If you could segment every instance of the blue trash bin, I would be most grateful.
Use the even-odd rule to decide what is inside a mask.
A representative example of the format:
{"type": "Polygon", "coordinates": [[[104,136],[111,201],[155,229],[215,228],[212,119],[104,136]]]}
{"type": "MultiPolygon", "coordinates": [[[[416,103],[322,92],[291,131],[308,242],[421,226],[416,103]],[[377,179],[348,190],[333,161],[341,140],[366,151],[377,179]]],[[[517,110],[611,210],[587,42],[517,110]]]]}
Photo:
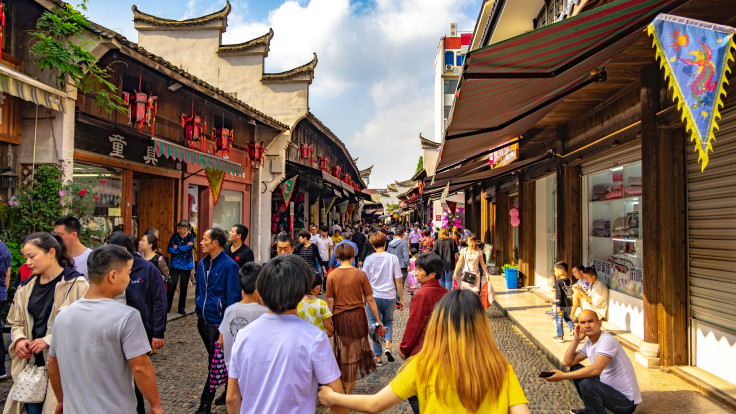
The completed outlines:
{"type": "Polygon", "coordinates": [[[518,269],[514,269],[508,268],[504,270],[506,281],[506,285],[507,289],[517,289],[518,287],[518,269]]]}

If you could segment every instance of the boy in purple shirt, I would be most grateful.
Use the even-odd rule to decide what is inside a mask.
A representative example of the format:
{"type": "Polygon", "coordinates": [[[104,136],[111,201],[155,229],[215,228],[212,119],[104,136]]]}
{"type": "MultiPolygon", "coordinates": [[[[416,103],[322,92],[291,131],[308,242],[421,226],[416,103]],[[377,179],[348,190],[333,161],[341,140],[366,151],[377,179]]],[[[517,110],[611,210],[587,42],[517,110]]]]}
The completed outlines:
{"type": "MultiPolygon", "coordinates": [[[[315,400],[319,384],[327,385],[339,393],[343,393],[339,369],[326,334],[315,326],[307,323],[297,316],[297,307],[303,297],[311,288],[312,273],[307,263],[301,257],[294,255],[277,256],[265,265],[258,278],[256,288],[269,311],[239,331],[232,350],[229,368],[229,378],[226,401],[229,413],[276,413],[315,414],[315,400]]],[[[347,409],[336,407],[331,410],[336,413],[349,413],[347,409]]]]}

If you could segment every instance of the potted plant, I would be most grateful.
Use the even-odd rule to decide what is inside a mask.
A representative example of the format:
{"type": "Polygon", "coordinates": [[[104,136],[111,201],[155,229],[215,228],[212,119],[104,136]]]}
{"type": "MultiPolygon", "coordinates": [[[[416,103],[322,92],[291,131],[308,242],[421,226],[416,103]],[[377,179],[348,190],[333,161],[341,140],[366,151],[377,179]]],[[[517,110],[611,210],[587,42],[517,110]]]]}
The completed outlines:
{"type": "Polygon", "coordinates": [[[506,264],[502,267],[506,280],[506,285],[507,289],[516,289],[518,286],[518,266],[511,264],[506,264]]]}

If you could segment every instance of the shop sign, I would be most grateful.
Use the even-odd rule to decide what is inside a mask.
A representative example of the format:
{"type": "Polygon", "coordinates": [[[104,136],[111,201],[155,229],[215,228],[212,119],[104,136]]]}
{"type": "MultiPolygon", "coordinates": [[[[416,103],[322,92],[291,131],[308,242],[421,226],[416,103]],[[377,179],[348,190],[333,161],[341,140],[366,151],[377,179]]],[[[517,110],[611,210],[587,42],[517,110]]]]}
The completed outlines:
{"type": "Polygon", "coordinates": [[[156,158],[155,149],[150,138],[144,135],[118,127],[104,127],[85,122],[78,121],[75,128],[74,148],[99,155],[108,158],[113,158],[146,165],[172,169],[176,169],[176,161],[163,158],[156,158]]]}
{"type": "MultiPolygon", "coordinates": [[[[491,152],[489,158],[489,164],[492,169],[501,167],[509,164],[514,161],[518,158],[518,141],[501,149],[491,152]]],[[[514,142],[515,140],[510,141],[514,142]]]]}

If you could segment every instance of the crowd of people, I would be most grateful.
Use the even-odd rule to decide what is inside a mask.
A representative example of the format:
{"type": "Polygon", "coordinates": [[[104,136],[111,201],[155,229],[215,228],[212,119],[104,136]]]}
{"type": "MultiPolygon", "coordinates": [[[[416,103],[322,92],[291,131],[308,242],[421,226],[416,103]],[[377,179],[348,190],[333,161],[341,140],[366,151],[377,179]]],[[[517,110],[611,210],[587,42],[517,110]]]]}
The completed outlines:
{"type": "MultiPolygon", "coordinates": [[[[247,243],[248,227],[235,223],[228,233],[217,227],[203,231],[198,248],[199,262],[193,257],[197,238],[188,222],[179,222],[164,254],[159,247],[159,231],[149,228],[139,240],[118,231],[111,234],[94,251],[81,243],[82,225],[76,217],[64,216],[54,223],[54,233],[33,233],[20,242],[25,262],[6,322],[11,326],[10,358],[13,381],[4,413],[97,413],[101,412],[144,413],[146,400],[153,414],[164,412],[149,355],[163,349],[167,317],[179,284],[178,312],[184,314],[190,275],[194,277],[196,326],[207,354],[208,372],[196,414],[209,414],[213,405],[226,404],[229,413],[314,413],[317,399],[337,413],[353,410],[377,413],[407,399],[414,413],[444,412],[529,413],[528,403],[512,366],[496,346],[483,304],[494,301],[495,291],[480,289],[482,277],[489,281],[483,252],[474,234],[439,229],[357,225],[310,226],[296,237],[283,233],[276,238],[276,256],[259,265],[247,243]],[[375,395],[351,395],[356,381],[399,357],[405,361],[398,375],[375,395]],[[402,338],[394,338],[393,315],[409,307],[409,314],[402,338]],[[218,386],[224,383],[224,392],[215,399],[218,386]]],[[[561,339],[563,321],[568,323],[573,339],[563,361],[572,371],[541,373],[548,381],[573,380],[586,407],[572,413],[632,413],[641,400],[633,367],[616,339],[600,331],[608,295],[594,270],[577,266],[572,272],[582,280],[572,285],[565,262],[555,265],[557,297],[553,312],[561,339]],[[579,365],[587,357],[591,365],[579,365]],[[574,325],[575,307],[580,309],[574,325]]],[[[0,305],[7,297],[10,275],[9,249],[0,241],[0,305]]]]}

